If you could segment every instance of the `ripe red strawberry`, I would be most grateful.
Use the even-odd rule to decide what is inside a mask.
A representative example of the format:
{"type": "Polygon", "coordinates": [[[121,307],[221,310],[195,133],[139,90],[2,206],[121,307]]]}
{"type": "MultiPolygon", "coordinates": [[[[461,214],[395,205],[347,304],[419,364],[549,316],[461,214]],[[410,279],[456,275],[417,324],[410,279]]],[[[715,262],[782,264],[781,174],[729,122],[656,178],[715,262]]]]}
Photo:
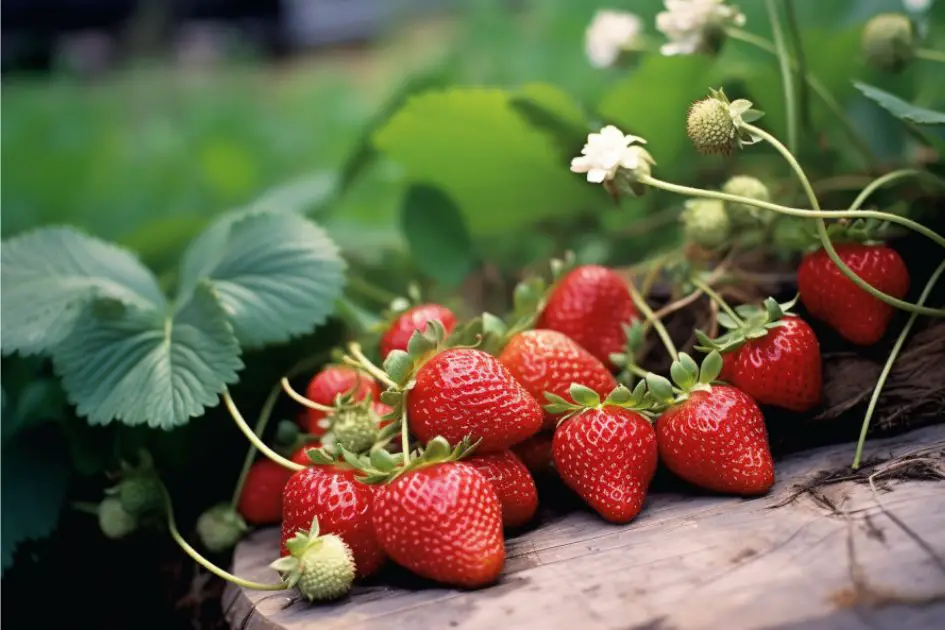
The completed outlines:
{"type": "Polygon", "coordinates": [[[317,515],[321,534],[337,534],[351,549],[359,577],[365,577],[373,573],[383,564],[385,557],[374,533],[372,521],[375,488],[356,479],[354,469],[333,465],[313,465],[292,475],[282,492],[283,501],[281,547],[281,555],[287,555],[286,542],[299,531],[308,531],[317,515]]]}
{"type": "Polygon", "coordinates": [[[293,472],[267,458],[262,458],[253,463],[247,475],[237,506],[238,511],[249,524],[264,525],[278,523],[282,516],[282,491],[293,472]]]}
{"type": "Polygon", "coordinates": [[[492,485],[498,497],[501,507],[503,525],[507,528],[519,527],[529,522],[534,516],[538,506],[538,495],[534,480],[523,462],[510,451],[502,451],[494,453],[474,455],[462,461],[480,471],[492,485]]]}
{"type": "Polygon", "coordinates": [[[723,364],[721,371],[718,377],[721,380],[731,383],[735,368],[737,352],[727,352],[722,354],[723,364]]]}
{"type": "Polygon", "coordinates": [[[722,357],[730,356],[728,374],[723,378],[749,395],[759,404],[771,405],[798,412],[808,411],[819,402],[821,395],[821,358],[818,340],[809,325],[797,316],[789,315],[780,320],[782,325],[768,329],[764,337],[749,340],[735,351],[722,357]]]}
{"type": "Polygon", "coordinates": [[[552,452],[553,432],[543,431],[514,446],[512,450],[534,476],[543,474],[553,469],[553,457],[552,452]]]}
{"type": "Polygon", "coordinates": [[[774,472],[763,415],[752,398],[737,388],[729,385],[712,385],[710,391],[699,390],[691,392],[687,399],[668,408],[656,422],[656,431],[660,457],[669,469],[680,477],[696,485],[715,491],[743,495],[765,494],[774,482],[774,472]]]}
{"type": "MultiPolygon", "coordinates": [[[[326,367],[313,377],[306,390],[306,397],[314,402],[326,406],[334,405],[336,396],[357,390],[354,396],[354,401],[360,401],[370,396],[374,400],[378,400],[380,393],[379,386],[371,376],[364,372],[345,365],[331,365],[326,367]]],[[[302,427],[308,434],[319,436],[325,433],[325,428],[319,426],[319,421],[325,417],[325,413],[314,409],[305,408],[305,421],[302,427]]]]}
{"type": "Polygon", "coordinates": [[[625,281],[613,271],[605,267],[593,265],[578,266],[560,279],[552,290],[535,327],[560,331],[575,341],[606,365],[611,365],[610,354],[623,352],[627,338],[621,325],[629,321],[637,312],[625,281]]]}
{"type": "MultiPolygon", "coordinates": [[[[839,268],[831,261],[825,251],[821,249],[805,256],[798,270],[798,286],[802,302],[813,316],[826,322],[848,341],[861,345],[871,345],[882,339],[895,309],[857,286],[840,272],[839,268]]],[[[870,245],[850,243],[836,245],[837,253],[841,260],[865,281],[875,288],[896,298],[903,298],[909,290],[909,273],[899,254],[885,245],[870,245]]]]}
{"type": "Polygon", "coordinates": [[[457,444],[468,435],[473,441],[481,440],[477,450],[481,453],[505,450],[535,434],[542,424],[542,410],[538,403],[496,358],[483,351],[467,348],[453,348],[434,354],[416,373],[415,386],[406,393],[410,429],[417,438],[426,443],[440,435],[452,444],[457,444]]]}
{"type": "Polygon", "coordinates": [[[313,462],[309,456],[308,451],[317,449],[321,447],[321,444],[318,440],[304,445],[293,452],[290,459],[295,463],[306,466],[312,466],[313,462]]]}
{"type": "Polygon", "coordinates": [[[373,521],[378,540],[386,553],[397,563],[419,575],[442,583],[461,587],[474,588],[494,583],[503,568],[505,556],[500,502],[494,489],[478,470],[464,462],[445,462],[431,465],[406,472],[378,490],[374,505],[373,521]]]}
{"type": "MultiPolygon", "coordinates": [[[[536,400],[543,401],[545,391],[565,397],[572,382],[581,383],[604,397],[617,386],[616,380],[605,365],[576,342],[562,333],[551,330],[530,330],[515,335],[506,345],[499,356],[500,361],[536,400]]],[[[546,412],[542,429],[555,430],[559,417],[546,412]]]]}
{"type": "Polygon", "coordinates": [[[409,340],[415,330],[424,331],[430,321],[437,320],[441,322],[448,335],[456,325],[456,318],[453,312],[446,307],[438,304],[424,304],[413,307],[399,315],[391,324],[382,337],[380,345],[381,358],[384,359],[393,349],[406,351],[409,340]]]}
{"type": "Polygon", "coordinates": [[[607,406],[587,409],[564,421],[554,433],[553,452],[555,465],[563,481],[605,519],[614,523],[627,523],[642,510],[648,487],[655,473],[658,459],[656,439],[653,427],[642,415],[627,409],[607,406]]]}

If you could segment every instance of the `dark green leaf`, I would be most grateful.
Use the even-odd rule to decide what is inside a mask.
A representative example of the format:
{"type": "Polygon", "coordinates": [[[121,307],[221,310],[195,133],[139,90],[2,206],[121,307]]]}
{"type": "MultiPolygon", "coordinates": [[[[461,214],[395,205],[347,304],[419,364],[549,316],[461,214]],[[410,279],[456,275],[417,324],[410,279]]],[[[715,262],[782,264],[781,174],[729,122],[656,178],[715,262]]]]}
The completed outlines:
{"type": "Polygon", "coordinates": [[[895,117],[902,120],[922,125],[938,125],[945,124],[945,113],[913,105],[890,93],[868,84],[858,81],[853,81],[853,85],[868,98],[872,100],[895,117]]]}
{"type": "Polygon", "coordinates": [[[413,185],[407,191],[402,206],[402,227],[413,259],[422,273],[447,286],[456,286],[464,280],[476,264],[476,253],[460,209],[448,196],[435,188],[423,185],[413,185]]]}
{"type": "Polygon", "coordinates": [[[523,86],[511,96],[510,106],[533,125],[549,134],[555,141],[563,157],[568,160],[578,154],[586,139],[588,132],[588,124],[585,116],[580,107],[573,101],[569,95],[553,85],[542,83],[534,83],[523,86]]]}
{"type": "Polygon", "coordinates": [[[3,322],[0,341],[4,354],[18,351],[24,354],[47,352],[70,333],[80,312],[89,301],[97,297],[106,297],[141,308],[161,308],[165,303],[165,299],[153,275],[128,251],[68,228],[46,228],[11,239],[3,244],[0,268],[0,318],[3,322]]]}

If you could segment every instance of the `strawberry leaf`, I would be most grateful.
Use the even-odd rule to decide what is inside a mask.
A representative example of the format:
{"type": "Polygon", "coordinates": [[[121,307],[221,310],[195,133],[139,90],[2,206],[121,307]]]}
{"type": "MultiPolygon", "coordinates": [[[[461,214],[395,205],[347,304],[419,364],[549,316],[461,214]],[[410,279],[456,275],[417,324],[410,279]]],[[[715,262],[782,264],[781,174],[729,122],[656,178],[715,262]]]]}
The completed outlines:
{"type": "Polygon", "coordinates": [[[0,268],[0,318],[3,322],[0,341],[4,354],[19,352],[25,355],[47,352],[69,335],[85,305],[96,298],[108,298],[141,308],[163,308],[166,301],[153,275],[128,251],[69,228],[57,227],[38,230],[9,240],[3,244],[0,268]]]}
{"type": "Polygon", "coordinates": [[[271,343],[279,343],[309,332],[327,319],[342,291],[345,266],[336,246],[319,226],[294,213],[253,210],[228,214],[222,217],[192,243],[183,260],[181,270],[181,295],[184,300],[204,278],[211,281],[242,345],[251,348],[271,343]]]}
{"type": "Polygon", "coordinates": [[[436,188],[418,184],[410,187],[404,197],[401,214],[402,228],[413,259],[420,271],[443,285],[454,287],[460,284],[476,265],[477,254],[460,209],[451,198],[436,188]]]}
{"type": "Polygon", "coordinates": [[[227,384],[235,382],[242,363],[238,344],[221,305],[207,283],[200,283],[193,292],[190,299],[173,314],[130,306],[111,299],[100,299],[87,306],[76,322],[72,334],[53,350],[53,360],[69,399],[76,405],[79,414],[87,417],[90,424],[107,424],[116,420],[132,426],[139,425],[168,429],[184,424],[192,417],[202,414],[206,407],[215,405],[227,384]]]}

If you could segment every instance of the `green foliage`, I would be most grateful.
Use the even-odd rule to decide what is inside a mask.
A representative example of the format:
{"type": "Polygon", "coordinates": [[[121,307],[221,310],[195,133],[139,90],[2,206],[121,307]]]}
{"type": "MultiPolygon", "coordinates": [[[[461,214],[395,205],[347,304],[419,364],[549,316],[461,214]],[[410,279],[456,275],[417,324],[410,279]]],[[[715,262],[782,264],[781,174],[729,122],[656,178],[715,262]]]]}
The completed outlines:
{"type": "Polygon", "coordinates": [[[403,202],[402,223],[405,236],[415,263],[420,271],[446,286],[457,286],[472,269],[476,261],[476,252],[462,215],[455,203],[436,188],[416,184],[408,189],[403,202]]]}
{"type": "Polygon", "coordinates": [[[945,124],[945,113],[913,105],[890,93],[871,85],[854,80],[853,85],[868,98],[897,118],[901,120],[923,125],[938,125],[945,124]]]}
{"type": "Polygon", "coordinates": [[[376,145],[389,157],[405,167],[409,180],[438,187],[458,204],[472,233],[479,236],[519,229],[541,219],[567,216],[593,202],[595,192],[567,171],[567,164],[555,149],[552,139],[530,125],[512,106],[510,94],[504,90],[479,88],[455,88],[445,91],[429,92],[411,99],[375,136],[376,145]]]}

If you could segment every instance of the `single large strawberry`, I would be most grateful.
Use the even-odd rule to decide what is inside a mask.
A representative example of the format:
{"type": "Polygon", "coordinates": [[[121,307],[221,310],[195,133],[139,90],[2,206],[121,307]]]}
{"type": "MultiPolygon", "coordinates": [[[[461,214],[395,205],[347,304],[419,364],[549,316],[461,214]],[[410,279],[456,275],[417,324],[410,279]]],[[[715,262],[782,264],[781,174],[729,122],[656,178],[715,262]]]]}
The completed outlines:
{"type": "Polygon", "coordinates": [[[413,388],[405,392],[410,431],[425,444],[439,435],[455,445],[468,435],[474,441],[479,440],[478,452],[482,453],[505,450],[535,434],[542,425],[542,410],[539,404],[505,367],[493,356],[480,350],[467,348],[453,348],[437,352],[417,369],[413,388]]]}
{"type": "MultiPolygon", "coordinates": [[[[872,345],[882,338],[894,312],[893,307],[874,297],[856,285],[844,275],[828,256],[825,250],[821,249],[805,256],[798,270],[798,287],[802,302],[813,316],[826,322],[848,341],[860,345],[872,345]]],[[[909,274],[904,262],[896,251],[884,245],[846,243],[835,246],[839,258],[866,282],[878,290],[897,298],[903,298],[909,290],[909,274]]]]}
{"type": "MultiPolygon", "coordinates": [[[[500,361],[536,400],[544,400],[543,396],[546,391],[561,396],[567,395],[571,383],[581,383],[605,397],[617,386],[617,382],[607,367],[593,355],[566,335],[557,331],[540,329],[527,331],[517,334],[507,343],[499,356],[500,361]]],[[[554,430],[558,420],[555,415],[545,412],[543,429],[554,430]]]]}
{"type": "Polygon", "coordinates": [[[623,352],[627,336],[622,326],[637,314],[626,281],[609,268],[594,265],[576,267],[557,281],[549,296],[535,327],[560,331],[575,341],[606,365],[610,365],[610,354],[623,352]]]}
{"type": "Polygon", "coordinates": [[[267,458],[263,458],[253,463],[246,477],[237,506],[238,511],[249,524],[264,525],[278,523],[281,519],[283,506],[282,497],[283,489],[293,472],[267,458]]]}
{"type": "Polygon", "coordinates": [[[667,467],[678,476],[696,485],[715,491],[741,495],[765,494],[774,482],[774,470],[763,416],[755,402],[749,395],[734,386],[714,384],[689,392],[686,399],[670,406],[655,423],[660,457],[667,467]]]}
{"type": "MultiPolygon", "coordinates": [[[[629,523],[642,509],[648,487],[655,473],[658,460],[656,438],[653,427],[647,419],[635,411],[610,403],[610,398],[601,404],[599,398],[584,402],[585,406],[572,409],[573,415],[562,422],[555,431],[553,443],[553,455],[556,468],[563,481],[606,520],[615,523],[629,523]]],[[[572,399],[581,399],[572,387],[572,399]]]]}
{"type": "MultiPolygon", "coordinates": [[[[355,402],[371,397],[375,401],[379,399],[380,392],[379,387],[375,380],[365,372],[346,365],[331,365],[326,367],[313,377],[306,388],[306,396],[309,400],[324,406],[333,406],[338,396],[343,394],[352,393],[355,402]]],[[[315,436],[319,436],[325,433],[326,428],[320,425],[320,421],[326,416],[325,412],[313,409],[306,408],[302,428],[308,433],[315,436]]]]}
{"type": "Polygon", "coordinates": [[[474,588],[491,584],[497,579],[504,565],[505,555],[500,502],[491,484],[477,469],[463,462],[448,461],[409,470],[387,484],[379,487],[374,505],[373,521],[378,540],[385,551],[394,561],[421,576],[454,586],[474,588]]]}
{"type": "Polygon", "coordinates": [[[353,554],[359,578],[370,575],[384,563],[385,557],[375,535],[372,522],[375,487],[361,482],[356,478],[354,469],[343,465],[319,464],[294,473],[286,484],[282,495],[283,507],[282,518],[281,555],[287,555],[286,542],[300,531],[308,531],[317,516],[322,534],[336,534],[347,544],[353,554]]]}
{"type": "Polygon", "coordinates": [[[494,453],[474,455],[463,461],[480,471],[492,485],[498,497],[501,507],[503,525],[507,528],[519,527],[529,522],[535,515],[538,505],[537,489],[533,478],[523,462],[509,450],[494,453]]]}
{"type": "Polygon", "coordinates": [[[407,350],[407,345],[412,335],[415,331],[425,332],[429,321],[440,321],[448,335],[456,325],[456,315],[448,308],[438,304],[432,303],[419,305],[411,308],[397,316],[381,338],[380,346],[381,358],[385,359],[392,350],[407,350]]]}
{"type": "Polygon", "coordinates": [[[749,339],[732,353],[733,357],[727,370],[723,367],[723,378],[749,395],[759,404],[771,405],[798,412],[808,411],[819,402],[821,395],[821,356],[818,340],[809,325],[797,316],[789,315],[780,320],[780,325],[768,329],[765,335],[756,339],[749,339]]]}

